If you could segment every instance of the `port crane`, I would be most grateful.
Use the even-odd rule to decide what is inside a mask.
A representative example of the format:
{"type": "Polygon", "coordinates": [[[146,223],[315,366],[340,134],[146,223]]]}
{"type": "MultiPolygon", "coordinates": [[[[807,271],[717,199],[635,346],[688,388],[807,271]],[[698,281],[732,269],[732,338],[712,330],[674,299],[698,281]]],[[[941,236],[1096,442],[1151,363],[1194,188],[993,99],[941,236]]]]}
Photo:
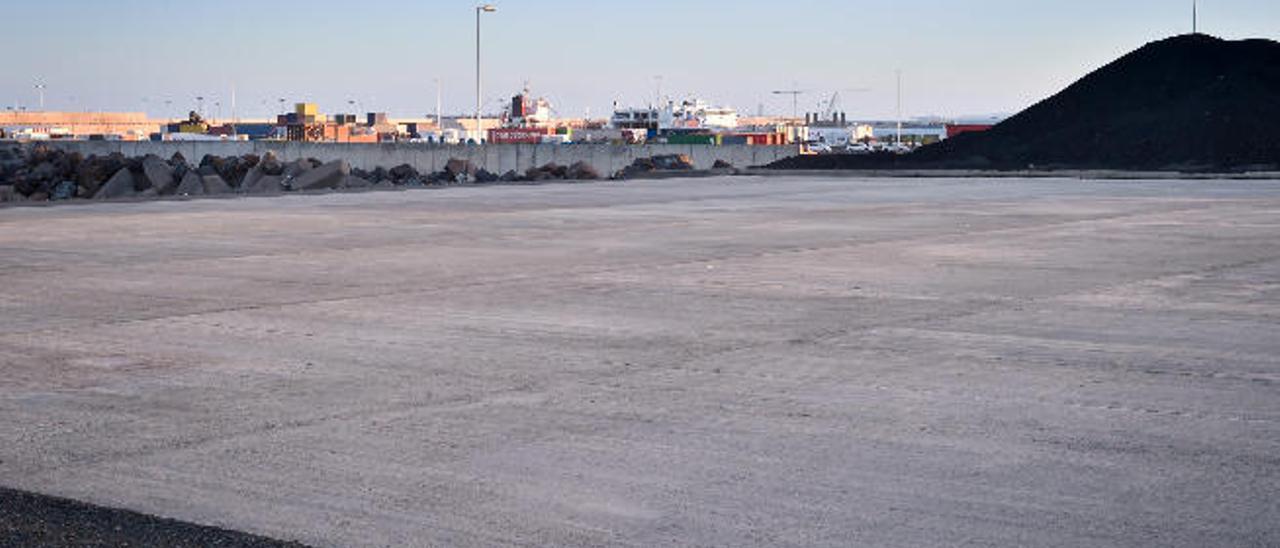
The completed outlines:
{"type": "Polygon", "coordinates": [[[777,90],[770,92],[774,95],[791,95],[793,102],[793,119],[798,119],[798,99],[800,95],[809,93],[809,90],[793,89],[789,89],[787,90],[777,90]]]}
{"type": "Polygon", "coordinates": [[[822,120],[831,119],[833,115],[837,112],[837,108],[840,104],[840,96],[841,92],[850,93],[864,93],[872,90],[869,88],[862,87],[860,88],[843,88],[833,91],[830,98],[827,102],[822,114],[822,120]]]}

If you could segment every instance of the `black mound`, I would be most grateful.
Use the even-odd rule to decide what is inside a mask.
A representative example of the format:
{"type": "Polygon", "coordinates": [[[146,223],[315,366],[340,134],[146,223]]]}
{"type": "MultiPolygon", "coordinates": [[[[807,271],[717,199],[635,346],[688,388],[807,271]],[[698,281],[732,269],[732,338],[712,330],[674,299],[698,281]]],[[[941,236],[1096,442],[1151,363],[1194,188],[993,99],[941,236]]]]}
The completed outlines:
{"type": "Polygon", "coordinates": [[[963,135],[921,149],[897,160],[850,158],[842,167],[906,167],[1018,169],[1088,168],[1178,170],[1263,169],[1280,167],[1280,138],[1275,137],[1280,124],[1280,43],[1268,40],[1229,41],[1195,33],[1153,42],[1086,76],[1063,91],[1019,113],[985,133],[963,135]]]}
{"type": "Polygon", "coordinates": [[[32,548],[93,547],[159,547],[182,548],[230,547],[245,548],[306,548],[300,543],[278,541],[254,535],[145,515],[130,511],[104,508],[74,501],[4,488],[0,488],[0,546],[32,548]]]}

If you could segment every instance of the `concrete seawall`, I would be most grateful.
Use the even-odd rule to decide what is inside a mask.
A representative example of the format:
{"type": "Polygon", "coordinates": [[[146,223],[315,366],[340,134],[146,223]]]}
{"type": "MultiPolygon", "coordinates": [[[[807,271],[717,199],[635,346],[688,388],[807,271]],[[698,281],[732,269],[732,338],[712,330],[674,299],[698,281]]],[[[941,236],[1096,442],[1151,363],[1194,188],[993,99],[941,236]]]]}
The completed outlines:
{"type": "Polygon", "coordinates": [[[591,165],[602,174],[609,175],[631,164],[635,159],[670,154],[688,154],[697,169],[708,169],[719,159],[739,168],[764,165],[799,153],[796,146],[625,145],[589,144],[565,145],[488,145],[478,146],[405,143],[357,144],[280,142],[187,142],[54,141],[49,145],[88,155],[105,155],[118,152],[130,157],[153,154],[167,159],[178,151],[191,162],[198,162],[206,155],[227,156],[275,152],[284,162],[306,157],[326,161],[345,159],[355,168],[370,170],[379,167],[390,168],[407,163],[420,171],[440,171],[451,158],[468,159],[476,166],[498,174],[513,170],[522,173],[527,169],[552,163],[567,165],[582,161],[591,165]]]}

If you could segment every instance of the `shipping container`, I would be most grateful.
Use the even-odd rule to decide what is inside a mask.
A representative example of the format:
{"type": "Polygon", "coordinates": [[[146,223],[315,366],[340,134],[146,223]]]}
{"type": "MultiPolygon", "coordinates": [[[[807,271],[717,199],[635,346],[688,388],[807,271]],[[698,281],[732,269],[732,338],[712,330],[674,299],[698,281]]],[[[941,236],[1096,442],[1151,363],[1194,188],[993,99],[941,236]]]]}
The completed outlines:
{"type": "Polygon", "coordinates": [[[994,126],[991,124],[946,124],[946,138],[952,138],[958,135],[966,133],[976,133],[988,131],[994,126]]]}
{"type": "Polygon", "coordinates": [[[717,135],[697,135],[687,134],[683,135],[677,134],[673,134],[666,137],[668,144],[685,145],[715,145],[717,140],[717,135]]]}

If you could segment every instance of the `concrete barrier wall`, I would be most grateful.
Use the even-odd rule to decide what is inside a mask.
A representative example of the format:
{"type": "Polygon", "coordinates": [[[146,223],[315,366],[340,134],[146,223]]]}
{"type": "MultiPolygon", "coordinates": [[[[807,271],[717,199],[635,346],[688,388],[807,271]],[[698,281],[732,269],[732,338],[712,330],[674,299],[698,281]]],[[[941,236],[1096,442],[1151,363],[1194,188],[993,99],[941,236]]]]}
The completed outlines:
{"type": "Polygon", "coordinates": [[[636,159],[669,154],[688,154],[697,169],[708,169],[719,159],[739,168],[764,165],[799,153],[796,146],[700,145],[609,145],[605,144],[543,145],[489,145],[477,146],[404,143],[355,144],[283,142],[183,142],[51,141],[50,145],[88,155],[106,155],[117,151],[129,157],[153,154],[167,159],[177,151],[194,164],[206,155],[228,156],[250,154],[260,155],[273,150],[284,162],[306,157],[326,161],[345,158],[353,167],[369,170],[379,167],[389,168],[407,163],[421,171],[440,171],[451,158],[467,159],[478,167],[499,174],[512,170],[522,173],[529,168],[554,163],[568,165],[581,161],[590,164],[602,174],[610,175],[630,164],[636,159]]]}

